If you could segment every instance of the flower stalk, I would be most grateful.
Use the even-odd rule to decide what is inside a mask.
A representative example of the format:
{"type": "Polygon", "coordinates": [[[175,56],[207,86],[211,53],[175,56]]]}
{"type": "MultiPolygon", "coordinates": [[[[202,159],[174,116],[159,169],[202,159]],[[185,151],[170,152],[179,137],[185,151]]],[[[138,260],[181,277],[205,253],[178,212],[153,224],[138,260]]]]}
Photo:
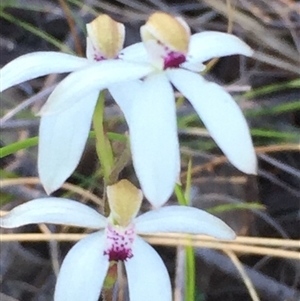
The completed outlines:
{"type": "Polygon", "coordinates": [[[118,263],[116,262],[111,262],[105,279],[103,284],[102,293],[102,297],[103,301],[112,301],[113,299],[113,289],[118,277],[118,263]]]}
{"type": "Polygon", "coordinates": [[[101,91],[97,102],[93,117],[93,125],[95,133],[96,141],[96,152],[102,167],[104,180],[106,184],[109,184],[111,171],[113,167],[114,159],[112,148],[109,140],[105,132],[104,127],[104,112],[105,92],[101,91]]]}
{"type": "MultiPolygon", "coordinates": [[[[195,290],[196,281],[195,276],[196,278],[195,263],[195,257],[194,248],[191,246],[186,246],[184,250],[185,252],[185,301],[194,301],[196,293],[195,290]]],[[[191,179],[192,171],[192,160],[189,158],[187,174],[185,191],[183,193],[182,187],[177,183],[175,189],[176,196],[178,201],[181,206],[189,206],[190,204],[191,179]]]]}

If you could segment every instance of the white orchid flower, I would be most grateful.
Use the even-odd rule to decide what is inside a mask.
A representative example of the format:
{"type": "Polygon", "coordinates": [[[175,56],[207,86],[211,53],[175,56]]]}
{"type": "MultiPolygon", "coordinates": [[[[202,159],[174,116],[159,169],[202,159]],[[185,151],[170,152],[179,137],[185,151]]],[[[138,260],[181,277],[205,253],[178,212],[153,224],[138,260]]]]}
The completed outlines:
{"type": "Polygon", "coordinates": [[[130,301],[151,301],[155,300],[172,301],[172,291],[168,273],[161,259],[154,249],[138,236],[138,233],[171,232],[205,234],[221,239],[234,239],[235,234],[224,222],[210,214],[195,208],[180,206],[170,206],[150,211],[139,216],[135,217],[140,207],[142,199],[142,192],[136,188],[128,181],[123,180],[118,183],[107,188],[108,200],[112,211],[110,217],[106,218],[91,208],[78,202],[62,198],[47,198],[33,200],[16,207],[5,216],[0,219],[0,225],[4,228],[13,228],[34,223],[48,223],[90,228],[97,231],[79,241],[68,253],[62,264],[56,285],[54,301],[80,301],[84,300],[97,301],[101,291],[111,261],[124,261],[128,281],[130,301]]]}
{"type": "Polygon", "coordinates": [[[68,101],[58,102],[54,114],[47,112],[47,103],[40,113],[42,115],[39,134],[38,169],[40,178],[45,190],[49,194],[59,188],[77,167],[85,146],[90,129],[94,110],[100,91],[106,88],[111,84],[143,77],[152,70],[149,66],[127,62],[118,59],[118,55],[123,46],[125,34],[124,25],[116,22],[106,15],[101,15],[86,26],[88,35],[87,39],[86,58],[57,52],[35,52],[21,56],[7,64],[0,70],[1,92],[19,83],[52,73],[61,73],[72,72],[69,81],[63,81],[54,91],[48,102],[64,89],[63,98],[68,101]],[[72,95],[71,91],[82,84],[88,88],[84,94],[72,95]]]}
{"type": "Polygon", "coordinates": [[[22,81],[53,72],[63,72],[76,70],[59,84],[50,96],[41,113],[41,117],[38,166],[40,178],[48,194],[59,188],[75,169],[79,161],[86,142],[97,97],[100,90],[107,87],[122,110],[129,126],[134,167],[145,196],[156,207],[166,202],[172,193],[180,171],[180,157],[176,121],[176,110],[172,84],[190,101],[216,142],[232,164],[242,171],[251,174],[255,174],[257,165],[255,153],[247,124],[240,109],[229,94],[216,84],[207,81],[197,73],[206,67],[202,63],[214,57],[236,54],[253,55],[250,47],[233,35],[217,32],[206,32],[190,35],[190,29],[182,19],[173,17],[165,13],[159,12],[153,14],[141,29],[143,43],[138,43],[124,49],[117,57],[123,60],[108,60],[95,63],[99,59],[116,57],[120,49],[123,26],[113,21],[97,19],[87,26],[89,37],[87,41],[87,59],[50,52],[36,53],[21,57],[10,63],[1,70],[2,90],[22,81]],[[126,80],[124,84],[115,84],[126,80]],[[134,80],[143,77],[142,81],[134,80]],[[112,41],[118,41],[111,46],[112,41]]]}
{"type": "Polygon", "coordinates": [[[133,45],[121,51],[120,58],[124,55],[127,60],[134,62],[149,62],[152,66],[152,72],[142,81],[134,81],[124,85],[111,86],[109,90],[124,112],[130,131],[131,148],[134,166],[143,191],[147,199],[157,206],[163,204],[171,195],[180,170],[180,157],[177,130],[175,101],[172,85],[182,93],[191,103],[212,137],[231,163],[240,170],[249,174],[256,174],[257,161],[248,126],[241,110],[232,97],[221,86],[207,81],[198,73],[206,67],[202,63],[212,58],[238,54],[251,56],[253,52],[250,47],[234,35],[219,32],[209,31],[195,34],[191,36],[189,26],[180,18],[175,18],[165,13],[159,12],[153,14],[145,25],[141,27],[141,34],[143,43],[133,45]]]}

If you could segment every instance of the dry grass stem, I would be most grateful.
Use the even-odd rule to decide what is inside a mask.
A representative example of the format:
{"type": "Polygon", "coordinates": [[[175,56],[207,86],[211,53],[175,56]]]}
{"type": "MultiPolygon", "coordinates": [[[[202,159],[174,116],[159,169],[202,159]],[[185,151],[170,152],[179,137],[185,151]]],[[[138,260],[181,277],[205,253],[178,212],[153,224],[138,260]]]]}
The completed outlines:
{"type": "MultiPolygon", "coordinates": [[[[59,250],[57,241],[53,240],[49,241],[49,246],[51,261],[52,267],[54,272],[56,276],[57,277],[59,273],[60,266],[59,259],[59,250]]],[[[39,229],[45,234],[51,235],[52,233],[46,224],[39,224],[39,229]]]]}
{"type": "MultiPolygon", "coordinates": [[[[218,241],[207,237],[196,235],[191,235],[160,233],[162,234],[153,234],[141,235],[148,242],[153,245],[170,246],[176,246],[180,245],[185,246],[190,246],[202,248],[209,248],[218,250],[233,251],[243,254],[249,254],[266,255],[268,256],[300,260],[300,252],[280,249],[269,247],[262,247],[238,242],[239,236],[236,241],[218,241]]],[[[23,234],[19,233],[13,234],[1,234],[1,242],[18,241],[29,241],[33,242],[54,240],[59,241],[77,241],[83,238],[87,234],[70,234],[66,233],[52,234],[45,234],[27,233],[23,234]]],[[[281,240],[282,242],[281,247],[286,248],[289,243],[294,248],[300,248],[300,241],[289,240],[287,244],[285,244],[285,240],[281,240]]],[[[251,237],[243,237],[240,239],[244,240],[251,239],[251,237]]],[[[272,242],[272,239],[267,239],[267,246],[270,241],[272,242]]],[[[256,242],[261,238],[254,238],[256,242]]]]}
{"type": "Polygon", "coordinates": [[[228,251],[224,251],[228,256],[231,260],[237,269],[241,276],[245,285],[246,286],[250,296],[253,301],[260,301],[260,299],[257,293],[251,280],[245,270],[242,264],[234,252],[230,251],[226,250],[228,251]]]}
{"type": "MultiPolygon", "coordinates": [[[[257,154],[266,153],[271,153],[285,151],[300,151],[300,143],[296,144],[283,144],[254,147],[257,154]]],[[[219,156],[204,164],[195,166],[192,170],[192,174],[206,170],[212,170],[217,166],[229,161],[227,159],[225,156],[219,156]]],[[[181,180],[184,184],[185,179],[187,175],[187,172],[182,172],[181,175],[181,180]]]]}
{"type": "MultiPolygon", "coordinates": [[[[61,188],[72,192],[92,201],[102,209],[103,209],[103,203],[102,199],[97,196],[89,191],[78,186],[70,183],[64,183],[61,188]]],[[[24,178],[4,179],[3,178],[0,182],[0,187],[2,188],[7,186],[20,185],[36,185],[41,184],[40,179],[36,177],[26,177],[24,178]]]]}

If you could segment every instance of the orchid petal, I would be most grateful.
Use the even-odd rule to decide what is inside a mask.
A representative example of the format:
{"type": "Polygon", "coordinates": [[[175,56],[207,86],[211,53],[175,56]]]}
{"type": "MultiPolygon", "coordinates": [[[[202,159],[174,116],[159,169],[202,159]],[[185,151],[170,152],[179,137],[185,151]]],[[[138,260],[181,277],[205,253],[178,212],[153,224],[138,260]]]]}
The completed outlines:
{"type": "Polygon", "coordinates": [[[88,36],[86,39],[86,56],[88,60],[92,62],[93,61],[95,62],[98,55],[100,58],[100,55],[98,51],[98,50],[95,49],[90,38],[88,36]]]}
{"type": "Polygon", "coordinates": [[[101,215],[91,208],[81,203],[67,199],[62,198],[48,197],[49,198],[44,198],[32,200],[18,206],[13,209],[7,214],[0,218],[0,226],[4,228],[14,228],[29,224],[41,223],[60,224],[98,229],[106,227],[106,218],[101,215]]]}
{"type": "Polygon", "coordinates": [[[34,52],[19,57],[9,63],[3,67],[0,71],[1,85],[0,90],[1,92],[13,86],[23,82],[29,80],[42,76],[53,73],[62,73],[74,71],[90,65],[89,61],[86,59],[63,53],[55,52],[34,52]]]}
{"type": "Polygon", "coordinates": [[[74,72],[61,81],[52,93],[40,113],[41,115],[46,114],[52,114],[66,110],[73,105],[74,102],[84,99],[91,90],[100,92],[103,89],[108,87],[113,84],[136,79],[141,78],[148,74],[154,69],[149,65],[135,64],[118,60],[105,60],[91,65],[90,67],[74,72]]]}
{"type": "MultiPolygon", "coordinates": [[[[211,31],[206,31],[204,32],[195,34],[191,36],[187,61],[188,64],[199,64],[216,57],[220,57],[239,54],[247,56],[253,56],[253,50],[245,43],[237,37],[231,34],[219,32],[211,31]]],[[[184,67],[184,63],[182,66],[184,67]]]]}
{"type": "Polygon", "coordinates": [[[216,84],[211,82],[207,82],[204,78],[197,74],[184,70],[169,70],[168,75],[171,81],[180,92],[190,101],[208,130],[210,134],[231,163],[237,168],[242,171],[249,174],[256,174],[257,165],[257,161],[248,125],[240,108],[232,98],[223,88],[216,84]]]}
{"type": "Polygon", "coordinates": [[[144,45],[144,43],[140,42],[135,44],[134,44],[127,47],[122,50],[119,55],[119,58],[123,60],[128,62],[145,63],[149,62],[149,59],[147,51],[144,45]]]}
{"type": "Polygon", "coordinates": [[[136,91],[140,90],[143,84],[141,80],[135,80],[133,81],[115,84],[108,87],[110,93],[120,108],[128,124],[130,124],[131,107],[135,105],[134,102],[135,97],[133,95],[134,91],[136,91]]]}
{"type": "Polygon", "coordinates": [[[145,79],[141,88],[138,92],[134,91],[135,102],[131,109],[129,127],[133,164],[138,178],[144,194],[153,206],[160,206],[166,202],[172,193],[179,173],[180,163],[180,155],[178,142],[176,118],[176,110],[173,90],[169,82],[163,73],[150,76],[145,79]]]}
{"type": "Polygon", "coordinates": [[[180,63],[180,68],[186,69],[190,71],[198,73],[203,71],[207,68],[206,67],[203,63],[195,61],[194,61],[190,58],[185,62],[181,64],[180,63]]]}
{"type": "Polygon", "coordinates": [[[130,301],[151,301],[155,300],[172,301],[172,294],[169,276],[166,268],[162,260],[155,250],[140,238],[137,236],[133,244],[133,257],[124,262],[128,280],[129,290],[129,297],[130,301]]]}
{"type": "Polygon", "coordinates": [[[70,109],[55,114],[42,116],[40,125],[39,138],[38,165],[39,176],[46,191],[49,194],[61,187],[66,180],[72,173],[78,165],[88,137],[94,110],[98,96],[98,91],[89,91],[82,100],[73,103],[70,109]]]}
{"type": "Polygon", "coordinates": [[[141,215],[135,219],[136,231],[140,233],[171,232],[201,234],[208,235],[220,239],[230,240],[235,238],[235,234],[233,230],[218,218],[202,210],[185,206],[169,206],[167,207],[163,207],[156,210],[149,211],[141,215]]]}
{"type": "Polygon", "coordinates": [[[97,301],[100,295],[103,283],[107,273],[109,265],[108,257],[103,255],[105,239],[103,232],[95,232],[97,233],[90,234],[78,242],[69,252],[63,262],[60,270],[55,289],[54,300],[57,301],[80,301],[84,300],[93,301],[97,301]]]}

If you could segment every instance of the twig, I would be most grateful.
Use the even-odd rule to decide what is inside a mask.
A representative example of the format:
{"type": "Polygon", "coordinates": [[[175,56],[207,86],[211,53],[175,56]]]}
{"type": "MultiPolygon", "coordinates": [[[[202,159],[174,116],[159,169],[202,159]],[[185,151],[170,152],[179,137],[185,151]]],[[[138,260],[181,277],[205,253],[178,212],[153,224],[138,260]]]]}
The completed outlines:
{"type": "MultiPolygon", "coordinates": [[[[278,145],[273,145],[265,146],[255,147],[255,150],[257,154],[264,153],[270,153],[284,151],[300,151],[300,144],[280,144],[278,145]]],[[[226,157],[224,156],[220,156],[204,164],[193,167],[192,173],[194,174],[198,172],[200,172],[204,170],[212,170],[217,166],[222,164],[228,161],[226,157]]],[[[183,183],[186,176],[186,172],[182,172],[181,175],[181,179],[183,183]]]]}
{"type": "MultiPolygon", "coordinates": [[[[88,199],[89,199],[102,208],[103,204],[102,199],[97,196],[89,191],[78,186],[70,183],[64,183],[61,188],[66,189],[64,190],[69,190],[82,196],[88,199]]],[[[7,186],[20,185],[34,185],[41,184],[40,179],[36,177],[27,177],[23,178],[7,179],[2,179],[0,182],[0,187],[2,188],[7,186]]]]}
{"type": "Polygon", "coordinates": [[[265,170],[259,170],[258,173],[258,175],[264,178],[265,178],[271,182],[272,182],[283,189],[284,190],[288,191],[290,194],[298,198],[300,198],[300,191],[296,188],[294,188],[290,185],[280,179],[272,174],[272,173],[264,171],[265,170]]]}
{"type": "Polygon", "coordinates": [[[251,280],[245,270],[242,264],[237,257],[234,252],[230,251],[224,251],[231,260],[233,264],[234,264],[241,276],[246,287],[247,287],[249,294],[251,297],[253,301],[260,301],[260,299],[257,293],[251,280]]]}
{"type": "Polygon", "coordinates": [[[42,100],[42,98],[46,97],[53,91],[56,86],[57,85],[53,85],[51,86],[46,88],[41,91],[35,95],[27,99],[17,106],[11,110],[0,119],[0,123],[2,127],[3,126],[2,123],[4,123],[10,119],[18,113],[27,107],[36,102],[42,100]]]}
{"type": "Polygon", "coordinates": [[[184,280],[185,274],[185,261],[186,257],[185,254],[185,250],[182,246],[178,246],[177,249],[176,263],[175,280],[174,300],[175,301],[182,301],[184,300],[183,295],[184,297],[184,290],[185,278],[184,280]]]}
{"type": "Polygon", "coordinates": [[[277,160],[265,154],[259,154],[259,158],[260,158],[265,161],[274,166],[286,172],[287,173],[289,173],[296,177],[300,179],[300,171],[295,168],[292,167],[277,160]]]}
{"type": "Polygon", "coordinates": [[[64,0],[58,0],[63,10],[69,27],[72,35],[74,39],[76,52],[78,56],[83,56],[83,52],[81,46],[80,40],[78,35],[76,31],[76,25],[72,16],[70,8],[64,0]]]}
{"type": "Polygon", "coordinates": [[[22,130],[30,128],[37,128],[40,122],[38,119],[20,119],[16,120],[7,121],[4,123],[0,123],[0,129],[8,131],[9,130],[22,130]]]}
{"type": "MultiPolygon", "coordinates": [[[[52,265],[53,270],[56,276],[57,277],[58,277],[59,269],[60,269],[59,258],[58,244],[57,241],[53,240],[49,240],[50,255],[51,259],[52,265]]],[[[39,227],[41,231],[45,234],[52,234],[52,233],[46,224],[39,224],[39,227]]]]}
{"type": "MultiPolygon", "coordinates": [[[[268,300],[278,301],[287,300],[294,301],[299,300],[300,296],[300,292],[289,287],[245,265],[244,266],[245,271],[252,281],[257,291],[266,296],[268,300]]],[[[212,267],[216,268],[228,275],[237,278],[238,276],[236,269],[229,258],[217,252],[212,250],[202,249],[195,249],[195,252],[198,257],[200,257],[212,267]]]]}
{"type": "MultiPolygon", "coordinates": [[[[202,236],[200,239],[199,235],[193,235],[173,234],[171,238],[169,233],[161,233],[159,234],[154,234],[140,235],[148,242],[153,245],[172,246],[179,246],[177,245],[216,249],[219,250],[229,250],[238,252],[244,254],[249,254],[266,255],[274,257],[293,259],[300,260],[300,252],[277,249],[276,248],[252,246],[247,244],[245,245],[229,241],[221,241],[209,239],[204,240],[202,236]]],[[[78,241],[87,235],[85,234],[70,234],[66,233],[52,234],[34,234],[36,233],[28,234],[29,233],[21,234],[18,233],[14,234],[1,234],[1,239],[2,243],[12,241],[29,241],[33,242],[54,240],[61,241],[78,241]]],[[[294,241],[298,244],[297,246],[299,249],[299,241],[294,241]]]]}
{"type": "Polygon", "coordinates": [[[19,300],[9,296],[1,292],[0,293],[0,300],[3,301],[19,301],[19,300]]]}

